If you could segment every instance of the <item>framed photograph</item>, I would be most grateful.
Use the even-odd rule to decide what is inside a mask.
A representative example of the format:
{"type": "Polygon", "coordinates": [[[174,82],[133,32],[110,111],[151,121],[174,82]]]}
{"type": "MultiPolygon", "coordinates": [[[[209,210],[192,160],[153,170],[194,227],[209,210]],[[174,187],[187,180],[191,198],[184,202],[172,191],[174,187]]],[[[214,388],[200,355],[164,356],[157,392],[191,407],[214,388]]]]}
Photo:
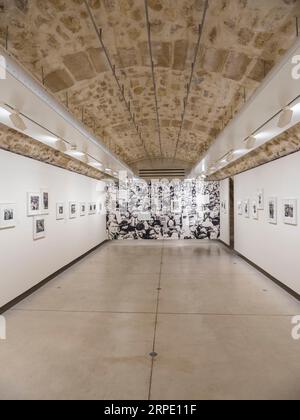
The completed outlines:
{"type": "Polygon", "coordinates": [[[265,190],[262,189],[258,190],[257,195],[257,202],[258,210],[264,210],[264,191],[265,190]]]}
{"type": "Polygon", "coordinates": [[[41,213],[44,214],[49,214],[49,194],[48,190],[41,190],[41,213]]]}
{"type": "Polygon", "coordinates": [[[28,216],[33,216],[41,214],[42,210],[42,205],[41,194],[40,192],[34,193],[30,193],[27,193],[27,212],[28,216]]]}
{"type": "Polygon", "coordinates": [[[101,214],[103,209],[102,204],[100,201],[98,204],[99,214],[101,214]]]}
{"type": "Polygon", "coordinates": [[[245,200],[243,206],[243,212],[245,217],[248,218],[250,217],[250,200],[248,199],[249,200],[245,200]]]}
{"type": "Polygon", "coordinates": [[[252,203],[252,208],[251,206],[252,213],[252,217],[254,220],[258,220],[258,204],[256,200],[255,199],[252,203]]]}
{"type": "Polygon", "coordinates": [[[0,204],[0,229],[12,228],[16,226],[16,204],[0,204]]]}
{"type": "Polygon", "coordinates": [[[80,216],[83,217],[81,216],[86,216],[86,212],[87,208],[86,207],[86,203],[80,203],[80,216]]]}
{"type": "Polygon", "coordinates": [[[69,218],[72,219],[76,218],[77,216],[77,203],[75,202],[70,202],[69,205],[69,218]]]}
{"type": "Polygon", "coordinates": [[[89,214],[91,215],[96,214],[97,210],[97,206],[96,203],[89,203],[89,214]]]}
{"type": "Polygon", "coordinates": [[[243,215],[243,205],[242,201],[238,201],[237,205],[237,209],[238,215],[243,215]]]}
{"type": "Polygon", "coordinates": [[[56,220],[61,220],[65,219],[65,204],[63,203],[57,203],[56,206],[56,220]]]}
{"type": "Polygon", "coordinates": [[[273,224],[277,224],[277,216],[278,212],[277,207],[277,198],[273,197],[272,197],[268,199],[268,219],[269,223],[273,224]]]}
{"type": "Polygon", "coordinates": [[[297,225],[297,200],[295,199],[287,199],[283,200],[283,219],[285,224],[296,225],[297,225]]]}
{"type": "Polygon", "coordinates": [[[222,200],[221,203],[221,210],[223,214],[227,214],[227,204],[226,200],[222,200]]]}
{"type": "Polygon", "coordinates": [[[36,240],[40,239],[45,238],[46,234],[46,229],[45,218],[42,216],[37,216],[33,218],[33,239],[36,240]]]}

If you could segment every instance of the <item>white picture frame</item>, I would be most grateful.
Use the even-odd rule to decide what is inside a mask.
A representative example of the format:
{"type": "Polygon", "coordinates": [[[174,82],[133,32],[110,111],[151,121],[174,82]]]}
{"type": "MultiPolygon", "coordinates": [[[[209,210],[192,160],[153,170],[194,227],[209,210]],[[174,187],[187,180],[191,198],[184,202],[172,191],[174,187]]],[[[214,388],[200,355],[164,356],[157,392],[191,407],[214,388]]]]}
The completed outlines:
{"type": "Polygon", "coordinates": [[[41,215],[42,216],[35,216],[33,219],[33,239],[36,240],[42,239],[46,237],[46,222],[45,217],[41,215]]]}
{"type": "Polygon", "coordinates": [[[57,203],[56,206],[56,220],[64,220],[65,218],[65,204],[63,203],[57,203]]]}
{"type": "Polygon", "coordinates": [[[237,204],[237,211],[238,215],[243,215],[243,203],[242,201],[238,201],[237,204]]]}
{"type": "Polygon", "coordinates": [[[251,209],[252,217],[254,220],[258,220],[258,205],[257,200],[253,200],[252,202],[251,209]]]}
{"type": "Polygon", "coordinates": [[[93,202],[91,202],[91,204],[90,202],[88,206],[89,214],[89,215],[93,215],[96,214],[97,210],[97,204],[93,202]]]}
{"type": "Polygon", "coordinates": [[[243,213],[245,217],[246,218],[250,218],[250,200],[248,199],[244,201],[243,206],[243,213]]]}
{"type": "Polygon", "coordinates": [[[1,203],[0,206],[0,229],[4,229],[13,228],[16,226],[16,216],[17,212],[16,209],[16,204],[14,203],[1,203]]]}
{"type": "Polygon", "coordinates": [[[41,214],[49,214],[49,193],[48,189],[42,189],[41,192],[41,214]]]}
{"type": "Polygon", "coordinates": [[[33,216],[40,215],[42,211],[41,193],[39,192],[28,192],[27,195],[27,215],[29,216],[33,216]]]}
{"type": "Polygon", "coordinates": [[[268,200],[267,210],[268,212],[267,216],[269,224],[277,224],[278,220],[278,202],[276,197],[270,197],[268,200]]]}
{"type": "Polygon", "coordinates": [[[297,216],[298,218],[297,211],[297,199],[284,199],[283,202],[283,220],[285,224],[293,225],[297,225],[298,223],[297,216]]]}
{"type": "Polygon", "coordinates": [[[257,206],[258,210],[264,210],[264,191],[265,190],[261,189],[257,191],[257,206]]]}
{"type": "Polygon", "coordinates": [[[87,212],[87,204],[82,202],[82,203],[79,204],[79,207],[80,217],[82,217],[86,216],[87,212]]]}
{"type": "Polygon", "coordinates": [[[77,218],[77,203],[75,202],[69,202],[69,219],[73,219],[77,218]]]}

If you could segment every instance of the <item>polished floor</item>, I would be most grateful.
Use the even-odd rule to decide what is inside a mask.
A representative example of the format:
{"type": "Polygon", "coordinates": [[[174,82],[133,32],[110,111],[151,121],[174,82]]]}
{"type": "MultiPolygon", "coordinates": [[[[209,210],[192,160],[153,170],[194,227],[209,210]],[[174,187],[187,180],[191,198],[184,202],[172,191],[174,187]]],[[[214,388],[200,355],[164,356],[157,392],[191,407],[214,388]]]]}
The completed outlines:
{"type": "Polygon", "coordinates": [[[292,340],[292,317],[300,313],[300,304],[268,279],[217,242],[196,241],[120,242],[109,242],[62,274],[5,314],[7,321],[7,341],[0,341],[0,399],[280,399],[300,399],[300,341],[292,340]]]}

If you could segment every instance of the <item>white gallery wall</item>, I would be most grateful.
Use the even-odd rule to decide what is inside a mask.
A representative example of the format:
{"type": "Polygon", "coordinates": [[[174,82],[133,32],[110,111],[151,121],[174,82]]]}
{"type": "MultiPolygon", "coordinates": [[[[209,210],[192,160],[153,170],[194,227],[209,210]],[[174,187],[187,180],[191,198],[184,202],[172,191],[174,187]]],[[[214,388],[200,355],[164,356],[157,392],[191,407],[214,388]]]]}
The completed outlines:
{"type": "Polygon", "coordinates": [[[229,179],[225,179],[220,182],[220,201],[221,205],[220,214],[220,240],[229,246],[230,246],[230,181],[229,179]],[[224,207],[222,209],[222,203],[225,203],[225,210],[224,207]]]}
{"type": "Polygon", "coordinates": [[[4,305],[99,244],[106,239],[106,217],[104,211],[91,215],[69,219],[69,202],[74,201],[78,203],[84,202],[88,203],[92,202],[101,203],[104,210],[105,200],[104,183],[69,171],[5,151],[0,150],[0,203],[16,203],[17,213],[16,228],[0,229],[0,307],[4,305]],[[33,217],[27,217],[27,192],[38,192],[43,188],[49,190],[49,215],[45,215],[46,223],[46,238],[33,241],[33,217]],[[66,204],[66,218],[62,220],[56,220],[56,205],[59,201],[66,204]]]}
{"type": "Polygon", "coordinates": [[[300,153],[294,154],[238,175],[234,177],[235,193],[235,250],[259,266],[267,272],[299,294],[300,290],[300,194],[300,153]],[[238,215],[237,204],[239,200],[243,201],[247,199],[254,200],[259,189],[264,189],[264,210],[259,210],[258,220],[254,220],[251,215],[249,219],[242,215],[238,215]],[[285,224],[283,220],[283,203],[284,199],[298,199],[298,222],[296,226],[285,224]],[[268,198],[277,197],[278,205],[278,219],[277,224],[270,224],[268,220],[268,198]]]}

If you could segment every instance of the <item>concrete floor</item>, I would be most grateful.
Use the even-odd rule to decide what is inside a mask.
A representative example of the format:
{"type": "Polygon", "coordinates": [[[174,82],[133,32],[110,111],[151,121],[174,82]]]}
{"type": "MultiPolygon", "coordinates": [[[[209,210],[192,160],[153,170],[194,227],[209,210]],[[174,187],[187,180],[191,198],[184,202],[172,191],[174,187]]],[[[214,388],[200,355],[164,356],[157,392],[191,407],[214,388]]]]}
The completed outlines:
{"type": "Polygon", "coordinates": [[[300,304],[262,275],[217,242],[187,241],[177,242],[128,242],[110,242],[82,260],[5,314],[7,321],[7,340],[0,342],[1,373],[0,378],[0,399],[300,399],[300,364],[299,359],[300,341],[294,341],[291,336],[291,317],[300,313],[300,304]],[[153,359],[149,354],[153,351],[158,355],[153,359]]]}

